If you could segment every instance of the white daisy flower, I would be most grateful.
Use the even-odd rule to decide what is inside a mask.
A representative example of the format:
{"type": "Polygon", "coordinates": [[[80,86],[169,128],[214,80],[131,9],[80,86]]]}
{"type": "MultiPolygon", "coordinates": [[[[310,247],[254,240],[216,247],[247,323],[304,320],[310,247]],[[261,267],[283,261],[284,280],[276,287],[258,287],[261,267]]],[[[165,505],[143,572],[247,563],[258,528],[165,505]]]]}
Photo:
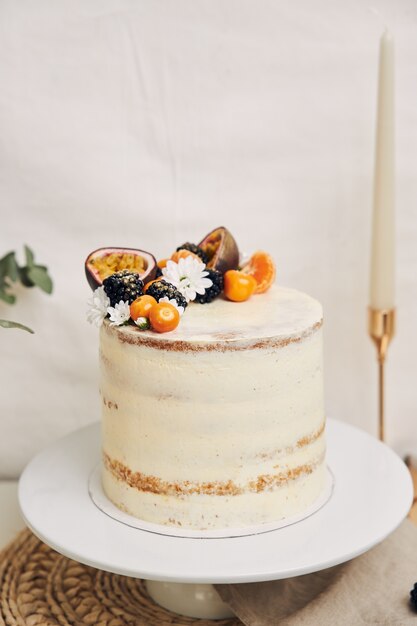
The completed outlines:
{"type": "Polygon", "coordinates": [[[110,304],[110,300],[105,292],[104,287],[100,286],[93,292],[92,296],[88,302],[89,308],[87,312],[87,318],[88,322],[97,326],[98,327],[101,325],[108,312],[107,310],[110,304]]]}
{"type": "Polygon", "coordinates": [[[182,258],[176,263],[170,259],[166,266],[162,271],[165,279],[176,287],[188,301],[194,300],[197,294],[203,295],[208,288],[212,286],[212,280],[205,277],[209,274],[205,269],[206,265],[197,259],[191,256],[187,256],[186,258],[182,258]]]}
{"type": "Polygon", "coordinates": [[[143,317],[139,317],[135,320],[134,320],[136,325],[138,326],[140,330],[148,330],[150,327],[150,323],[148,318],[141,316],[143,317]]]}
{"type": "Polygon", "coordinates": [[[111,323],[109,324],[112,326],[116,325],[118,326],[123,324],[130,319],[130,307],[129,302],[121,300],[120,302],[115,305],[115,307],[108,306],[107,311],[109,314],[111,323]]]}
{"type": "Polygon", "coordinates": [[[174,306],[178,311],[180,316],[182,316],[185,310],[183,306],[178,305],[176,298],[170,299],[166,296],[165,296],[159,299],[159,303],[163,302],[167,302],[174,306]]]}

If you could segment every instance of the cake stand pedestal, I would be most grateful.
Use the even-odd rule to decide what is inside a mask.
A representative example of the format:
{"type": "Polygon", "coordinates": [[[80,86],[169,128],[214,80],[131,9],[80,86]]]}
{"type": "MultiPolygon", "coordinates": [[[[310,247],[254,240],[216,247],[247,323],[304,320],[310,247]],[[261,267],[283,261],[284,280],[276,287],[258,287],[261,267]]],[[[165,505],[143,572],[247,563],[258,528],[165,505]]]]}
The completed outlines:
{"type": "Polygon", "coordinates": [[[227,604],[223,602],[212,584],[173,583],[169,582],[153,581],[147,580],[146,585],[149,596],[159,605],[175,613],[189,617],[209,619],[213,620],[229,618],[234,616],[233,612],[227,604]]]}
{"type": "Polygon", "coordinates": [[[340,422],[328,419],[326,433],[328,450],[327,461],[335,480],[332,496],[324,506],[306,519],[277,530],[247,536],[216,538],[186,538],[142,530],[116,520],[102,512],[91,499],[88,487],[89,478],[100,459],[100,440],[99,423],[79,430],[54,443],[34,458],[22,473],[19,486],[19,502],[24,519],[33,532],[43,541],[61,554],[85,564],[111,572],[156,582],[147,582],[150,595],[161,605],[181,614],[215,619],[231,615],[230,610],[219,598],[211,584],[240,583],[274,580],[307,574],[345,562],[365,552],[380,542],[396,529],[409,511],[413,497],[412,481],[405,464],[390,448],[361,430],[340,422]]]}

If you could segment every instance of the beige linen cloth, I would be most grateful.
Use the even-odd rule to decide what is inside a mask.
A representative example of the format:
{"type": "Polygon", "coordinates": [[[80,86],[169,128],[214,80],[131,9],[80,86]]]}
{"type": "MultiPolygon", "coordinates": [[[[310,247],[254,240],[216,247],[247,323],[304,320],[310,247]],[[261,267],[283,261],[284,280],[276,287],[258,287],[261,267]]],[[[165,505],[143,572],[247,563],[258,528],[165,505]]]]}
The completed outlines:
{"type": "Polygon", "coordinates": [[[407,519],[388,539],[368,552],[346,563],[319,572],[285,580],[259,583],[216,585],[217,590],[224,601],[228,603],[242,622],[248,626],[358,626],[368,624],[395,626],[412,624],[417,625],[417,613],[410,608],[409,592],[417,580],[417,528],[407,519]]]}

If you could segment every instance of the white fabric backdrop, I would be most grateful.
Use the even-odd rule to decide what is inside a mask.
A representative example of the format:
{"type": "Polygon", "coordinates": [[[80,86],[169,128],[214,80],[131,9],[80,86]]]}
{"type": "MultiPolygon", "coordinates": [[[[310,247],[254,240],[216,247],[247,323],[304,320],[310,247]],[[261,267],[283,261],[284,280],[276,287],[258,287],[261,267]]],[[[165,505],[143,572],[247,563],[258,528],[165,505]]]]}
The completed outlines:
{"type": "Polygon", "coordinates": [[[51,298],[35,290],[20,293],[19,304],[12,308],[0,302],[0,317],[14,318],[35,328],[36,335],[1,329],[0,476],[16,476],[29,458],[47,442],[99,417],[97,382],[97,331],[85,322],[85,302],[91,293],[82,273],[86,253],[105,244],[146,248],[163,257],[184,240],[196,241],[216,225],[228,225],[245,251],[263,247],[275,254],[280,282],[307,291],[322,301],[325,309],[326,413],[376,433],[376,369],[374,352],[366,333],[366,318],[378,41],[386,23],[397,40],[398,334],[389,353],[388,384],[388,442],[401,452],[417,447],[416,416],[416,248],[417,48],[417,6],[414,0],[379,1],[370,6],[358,0],[346,3],[329,1],[215,0],[0,0],[0,190],[1,206],[0,255],[27,242],[50,268],[56,287],[51,298]]]}

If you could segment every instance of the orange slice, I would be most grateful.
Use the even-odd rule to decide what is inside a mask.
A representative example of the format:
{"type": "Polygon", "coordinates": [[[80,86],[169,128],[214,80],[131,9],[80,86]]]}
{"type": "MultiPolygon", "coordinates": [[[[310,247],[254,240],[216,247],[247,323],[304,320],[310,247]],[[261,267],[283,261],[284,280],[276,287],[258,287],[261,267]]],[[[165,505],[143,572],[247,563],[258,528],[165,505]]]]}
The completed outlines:
{"type": "Polygon", "coordinates": [[[276,273],[276,269],[274,261],[271,255],[263,251],[257,251],[252,255],[247,263],[240,269],[244,273],[253,276],[257,282],[257,286],[254,292],[256,294],[265,293],[271,286],[275,279],[276,273]]]}

